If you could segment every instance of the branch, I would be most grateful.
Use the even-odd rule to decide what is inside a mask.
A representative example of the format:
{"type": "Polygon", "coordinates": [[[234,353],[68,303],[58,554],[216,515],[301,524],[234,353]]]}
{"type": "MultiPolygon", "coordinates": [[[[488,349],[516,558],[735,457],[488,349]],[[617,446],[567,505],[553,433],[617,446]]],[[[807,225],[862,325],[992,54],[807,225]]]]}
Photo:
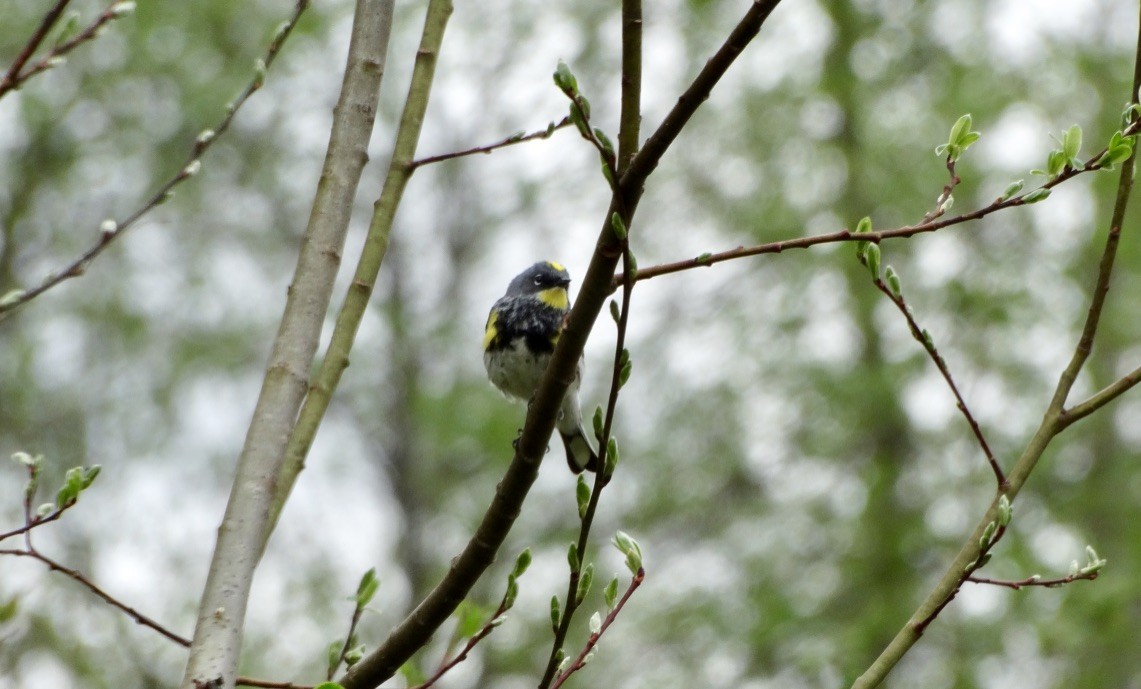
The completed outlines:
{"type": "Polygon", "coordinates": [[[62,15],[71,0],[57,0],[56,4],[46,12],[38,28],[29,38],[0,82],[0,99],[8,92],[18,87],[26,77],[21,77],[20,73],[25,65],[62,15]]]}
{"type": "Polygon", "coordinates": [[[553,430],[558,410],[569,384],[574,380],[576,367],[593,324],[611,290],[609,285],[622,250],[611,226],[611,216],[620,210],[628,228],[646,179],[680,131],[745,46],[757,33],[779,0],[757,0],[701,72],[645,146],[633,158],[623,174],[604,221],[595,252],[568,321],[538,389],[529,406],[523,430],[513,458],[482,521],[462,552],[454,559],[445,577],[374,652],[357,664],[341,680],[345,689],[372,688],[389,678],[439,628],[493,560],[498,549],[506,537],[536,476],[553,430]]]}
{"type": "Polygon", "coordinates": [[[554,680],[551,689],[557,689],[563,685],[570,676],[585,666],[588,657],[597,645],[601,637],[615,620],[628,600],[643,581],[645,574],[644,569],[639,568],[625,593],[602,622],[597,632],[592,633],[584,647],[572,664],[554,680]]]}
{"type": "MultiPolygon", "coordinates": [[[[205,130],[199,134],[178,172],[169,179],[136,210],[121,220],[106,220],[101,224],[99,237],[93,245],[70,263],[43,278],[39,284],[32,288],[8,290],[0,295],[0,322],[14,310],[67,280],[83,275],[90,263],[149,212],[171,198],[174,188],[200,171],[202,156],[228,129],[237,113],[249,98],[263,86],[266,73],[309,4],[310,0],[297,0],[293,14],[276,32],[262,58],[258,60],[253,77],[240,95],[227,106],[226,113],[214,128],[205,130]]],[[[107,11],[114,12],[115,4],[107,11]]]]}
{"type": "Polygon", "coordinates": [[[122,611],[139,624],[152,629],[180,646],[187,647],[191,644],[189,640],[171,631],[162,625],[120,601],[95,584],[79,571],[67,567],[33,549],[5,549],[0,551],[0,555],[10,555],[33,558],[48,566],[50,570],[60,572],[79,583],[110,605],[122,611]]]}
{"type": "MultiPolygon", "coordinates": [[[[998,518],[1000,502],[1015,498],[1051,441],[1064,427],[1064,403],[1081,368],[1091,349],[1108,287],[1125,212],[1133,184],[1136,147],[1134,152],[1122,166],[1113,213],[1090,306],[1082,333],[1070,363],[1062,373],[1041,423],[1008,475],[1008,486],[1000,492],[936,585],[880,655],[852,685],[853,689],[868,689],[879,685],[891,670],[920,638],[926,626],[948,604],[967,577],[973,573],[972,564],[978,561],[983,548],[979,542],[992,522],[998,518]]],[[[1139,23],[1133,85],[1129,102],[1137,103],[1137,92],[1141,84],[1141,25],[1139,23]]],[[[1134,121],[1126,131],[1136,131],[1139,122],[1134,121]]]]}
{"type": "Polygon", "coordinates": [[[570,123],[569,117],[564,117],[560,122],[549,124],[547,128],[528,134],[518,133],[495,143],[454,152],[436,155],[414,160],[408,164],[410,173],[419,167],[444,161],[477,154],[488,154],[496,150],[521,143],[538,139],[548,139],[555,131],[567,127],[570,123]]]}
{"type": "MultiPolygon", "coordinates": [[[[888,284],[878,275],[873,278],[874,284],[883,294],[887,296],[905,318],[913,338],[921,344],[941,374],[955,398],[957,407],[967,421],[995,476],[1000,491],[1006,486],[1006,478],[995,457],[977,421],[970,410],[960,392],[945,361],[928,332],[920,327],[898,287],[898,278],[894,278],[889,265],[888,270],[889,280],[895,280],[894,287],[888,284]]],[[[860,259],[867,266],[865,255],[861,252],[860,259]]]]}
{"type": "Polygon", "coordinates": [[[443,662],[432,676],[422,683],[412,689],[426,689],[436,683],[448,672],[466,659],[472,650],[498,626],[505,619],[503,615],[511,605],[506,594],[496,611],[482,628],[466,642],[465,646],[452,658],[443,662]]]}
{"type": "MultiPolygon", "coordinates": [[[[452,0],[431,0],[426,11],[424,27],[404,108],[397,131],[392,154],[380,197],[375,204],[367,236],[353,278],[337,316],[333,332],[319,368],[310,384],[296,421],[288,435],[284,462],[275,488],[268,529],[264,535],[267,540],[304,465],[305,459],[343,373],[349,364],[349,355],[386,253],[396,212],[407,184],[414,170],[411,166],[422,128],[443,36],[453,8],[452,0]]],[[[352,200],[350,196],[345,201],[345,212],[352,208],[352,200]]],[[[393,0],[384,0],[390,17],[393,0]]],[[[366,160],[362,149],[362,164],[366,160]]]]}
{"type": "Polygon", "coordinates": [[[1060,427],[1065,428],[1077,421],[1091,414],[1115,399],[1141,381],[1141,367],[1139,367],[1084,401],[1062,411],[1059,420],[1060,427]]]}
{"type": "Polygon", "coordinates": [[[1076,574],[1054,579],[1042,579],[1035,575],[1019,581],[993,579],[984,577],[968,576],[965,581],[981,584],[987,584],[1019,590],[1024,587],[1032,587],[1036,586],[1048,588],[1054,588],[1081,580],[1093,581],[1099,576],[1099,572],[1095,571],[1085,574],[1076,574]]]}
{"type": "MultiPolygon", "coordinates": [[[[270,515],[288,441],[301,404],[333,288],[354,197],[367,154],[391,26],[393,0],[358,0],[342,89],[334,115],[328,150],[276,339],[242,452],[200,604],[194,639],[182,684],[183,689],[215,684],[223,689],[234,687],[250,584],[273,522],[270,515]]],[[[298,14],[309,0],[298,0],[298,14]]]]}
{"type": "MultiPolygon", "coordinates": [[[[747,247],[742,246],[716,253],[705,253],[693,258],[639,269],[635,280],[640,281],[664,275],[710,266],[723,262],[757,255],[779,253],[792,249],[804,249],[819,245],[842,242],[869,241],[877,244],[889,239],[908,238],[981,219],[998,211],[1030,204],[1026,199],[1041,189],[1051,189],[1082,174],[1103,169],[1106,165],[1100,161],[1107,149],[1103,149],[1088,159],[1081,168],[1067,168],[1062,173],[1033,190],[1004,199],[1000,197],[986,206],[972,211],[948,218],[939,219],[939,214],[928,213],[920,224],[858,234],[847,229],[830,233],[805,236],[747,247]]],[[[1141,132],[1141,121],[1137,121],[1124,130],[1124,134],[1131,135],[1141,132]]],[[[611,281],[612,290],[622,284],[623,278],[619,273],[611,281]]]]}

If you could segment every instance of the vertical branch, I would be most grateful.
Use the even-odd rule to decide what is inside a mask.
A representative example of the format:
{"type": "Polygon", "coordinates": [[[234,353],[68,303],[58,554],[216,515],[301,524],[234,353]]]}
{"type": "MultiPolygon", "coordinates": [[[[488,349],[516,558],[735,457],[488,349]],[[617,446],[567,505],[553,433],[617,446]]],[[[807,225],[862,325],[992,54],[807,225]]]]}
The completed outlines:
{"type": "Polygon", "coordinates": [[[428,6],[420,46],[417,52],[411,83],[399,125],[389,168],[380,197],[375,203],[369,229],[354,276],[337,317],[330,343],[289,438],[285,461],[272,506],[271,525],[275,523],[297,478],[342,374],[349,364],[349,354],[387,251],[394,218],[405,188],[414,170],[413,161],[429,98],[437,60],[445,29],[453,8],[452,0],[431,0],[428,6]]]}
{"type": "MultiPolygon", "coordinates": [[[[918,641],[926,627],[952,600],[965,580],[973,573],[972,563],[976,562],[983,549],[979,542],[990,523],[998,518],[1000,502],[1003,496],[1013,501],[1053,438],[1066,427],[1064,405],[1075,380],[1091,351],[1109,285],[1125,213],[1134,180],[1135,148],[1132,156],[1122,165],[1112,217],[1090,305],[1079,341],[1070,362],[1060,376],[1057,386],[1039,427],[1007,476],[1008,484],[997,495],[940,580],[880,655],[852,685],[852,689],[868,689],[878,686],[899,661],[918,641]]],[[[1139,18],[1134,77],[1130,100],[1136,104],[1141,83],[1141,16],[1139,18]]]]}
{"type": "Polygon", "coordinates": [[[268,530],[270,509],[289,436],[302,400],[339,263],[353,199],[363,166],[374,117],[391,23],[393,0],[359,0],[341,96],[336,110],[326,160],[265,377],[241,455],[201,601],[192,645],[182,685],[183,689],[205,686],[233,687],[242,641],[242,628],[250,586],[268,530]]]}

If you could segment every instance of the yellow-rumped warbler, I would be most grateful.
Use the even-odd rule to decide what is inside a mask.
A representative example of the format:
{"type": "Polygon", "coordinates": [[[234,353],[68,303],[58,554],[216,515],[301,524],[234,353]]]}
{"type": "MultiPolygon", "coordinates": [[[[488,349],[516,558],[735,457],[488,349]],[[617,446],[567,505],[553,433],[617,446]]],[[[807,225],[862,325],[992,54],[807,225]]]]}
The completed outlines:
{"type": "MultiPolygon", "coordinates": [[[[511,281],[503,297],[496,301],[489,314],[483,341],[484,361],[490,381],[506,395],[528,401],[534,395],[564,326],[569,309],[568,286],[571,282],[569,274],[562,265],[552,262],[538,262],[526,269],[511,281]]],[[[583,364],[580,359],[573,383],[567,389],[556,423],[566,449],[568,465],[574,473],[598,470],[598,456],[583,429],[578,391],[582,375],[583,364]]]]}

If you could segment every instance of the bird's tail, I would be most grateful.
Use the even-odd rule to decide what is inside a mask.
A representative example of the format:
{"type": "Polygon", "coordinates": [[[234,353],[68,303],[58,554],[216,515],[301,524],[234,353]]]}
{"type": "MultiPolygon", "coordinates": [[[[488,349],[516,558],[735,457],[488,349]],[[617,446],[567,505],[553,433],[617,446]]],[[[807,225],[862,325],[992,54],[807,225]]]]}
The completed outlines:
{"type": "Polygon", "coordinates": [[[580,425],[575,432],[569,433],[560,432],[566,449],[568,466],[576,475],[584,470],[598,472],[600,468],[598,455],[580,425]]]}

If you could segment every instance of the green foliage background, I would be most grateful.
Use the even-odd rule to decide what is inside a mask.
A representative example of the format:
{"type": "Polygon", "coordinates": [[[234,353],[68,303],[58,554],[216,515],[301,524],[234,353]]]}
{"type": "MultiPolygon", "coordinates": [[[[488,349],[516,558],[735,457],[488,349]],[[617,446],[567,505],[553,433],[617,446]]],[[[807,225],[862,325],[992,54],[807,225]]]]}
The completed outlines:
{"type": "MultiPolygon", "coordinates": [[[[845,245],[749,259],[645,282],[635,290],[631,331],[634,372],[616,419],[624,463],[603,498],[593,559],[602,583],[625,568],[604,539],[618,527],[638,537],[647,556],[647,579],[577,683],[626,687],[829,687],[846,685],[878,654],[946,565],[992,496],[992,476],[937,373],[845,245]]],[[[37,534],[40,546],[182,634],[187,633],[322,158],[353,8],[317,2],[231,133],[204,159],[203,173],[76,279],[0,324],[0,452],[44,453],[57,477],[74,464],[104,464],[100,479],[69,517],[37,534]]],[[[817,1],[786,0],[652,177],[631,236],[641,265],[835,229],[870,214],[879,229],[919,220],[947,177],[933,150],[959,115],[970,111],[983,136],[960,164],[955,211],[985,204],[1046,159],[1051,134],[1080,123],[1089,155],[1108,140],[1130,91],[1137,13],[1134,3],[817,1]]],[[[243,673],[315,683],[328,641],[344,633],[359,573],[378,565],[383,585],[361,634],[370,647],[442,573],[487,505],[523,415],[484,381],[478,345],[486,309],[520,267],[549,256],[582,275],[609,197],[591,149],[568,130],[539,142],[419,170],[400,212],[380,288],[327,423],[254,587],[243,673]]],[[[123,216],[178,166],[195,135],[219,119],[291,2],[146,3],[57,68],[0,102],[0,290],[33,283],[93,242],[102,218],[123,216]]],[[[1101,579],[1054,590],[965,589],[888,681],[888,687],[1141,687],[1140,528],[1141,397],[1132,393],[1068,431],[1048,453],[1015,505],[1014,525],[985,572],[1000,578],[1063,575],[1088,542],[1110,561],[1101,579]]],[[[1116,175],[1103,173],[1064,184],[1045,203],[884,247],[922,324],[930,330],[1005,467],[1023,447],[1076,340],[1105,234],[1116,175]]],[[[618,6],[596,1],[458,3],[445,43],[421,148],[425,155],[479,145],[562,118],[566,104],[549,79],[558,58],[570,63],[604,130],[617,128],[618,6]]],[[[184,653],[35,563],[0,557],[0,686],[169,686],[180,675],[184,653]]],[[[493,608],[515,552],[529,545],[537,555],[513,615],[444,686],[533,687],[548,649],[547,600],[565,589],[565,548],[577,530],[572,479],[557,461],[548,462],[502,558],[474,598],[493,608]]],[[[647,2],[645,128],[653,128],[747,6],[747,2],[647,2]]],[[[1131,212],[1098,345],[1075,394],[1083,398],[1139,364],[1141,246],[1131,212]]],[[[359,247],[409,73],[424,3],[399,3],[378,125],[346,257],[359,247]]],[[[0,64],[6,64],[44,12],[44,3],[0,1],[0,64]]],[[[602,318],[587,349],[586,401],[603,402],[614,328],[602,318]]],[[[0,531],[20,523],[20,474],[10,465],[0,475],[0,531]]],[[[446,633],[417,662],[435,667],[446,633]]],[[[75,0],[85,19],[102,5],[75,0]]],[[[585,640],[588,606],[571,646],[585,640]]]]}

